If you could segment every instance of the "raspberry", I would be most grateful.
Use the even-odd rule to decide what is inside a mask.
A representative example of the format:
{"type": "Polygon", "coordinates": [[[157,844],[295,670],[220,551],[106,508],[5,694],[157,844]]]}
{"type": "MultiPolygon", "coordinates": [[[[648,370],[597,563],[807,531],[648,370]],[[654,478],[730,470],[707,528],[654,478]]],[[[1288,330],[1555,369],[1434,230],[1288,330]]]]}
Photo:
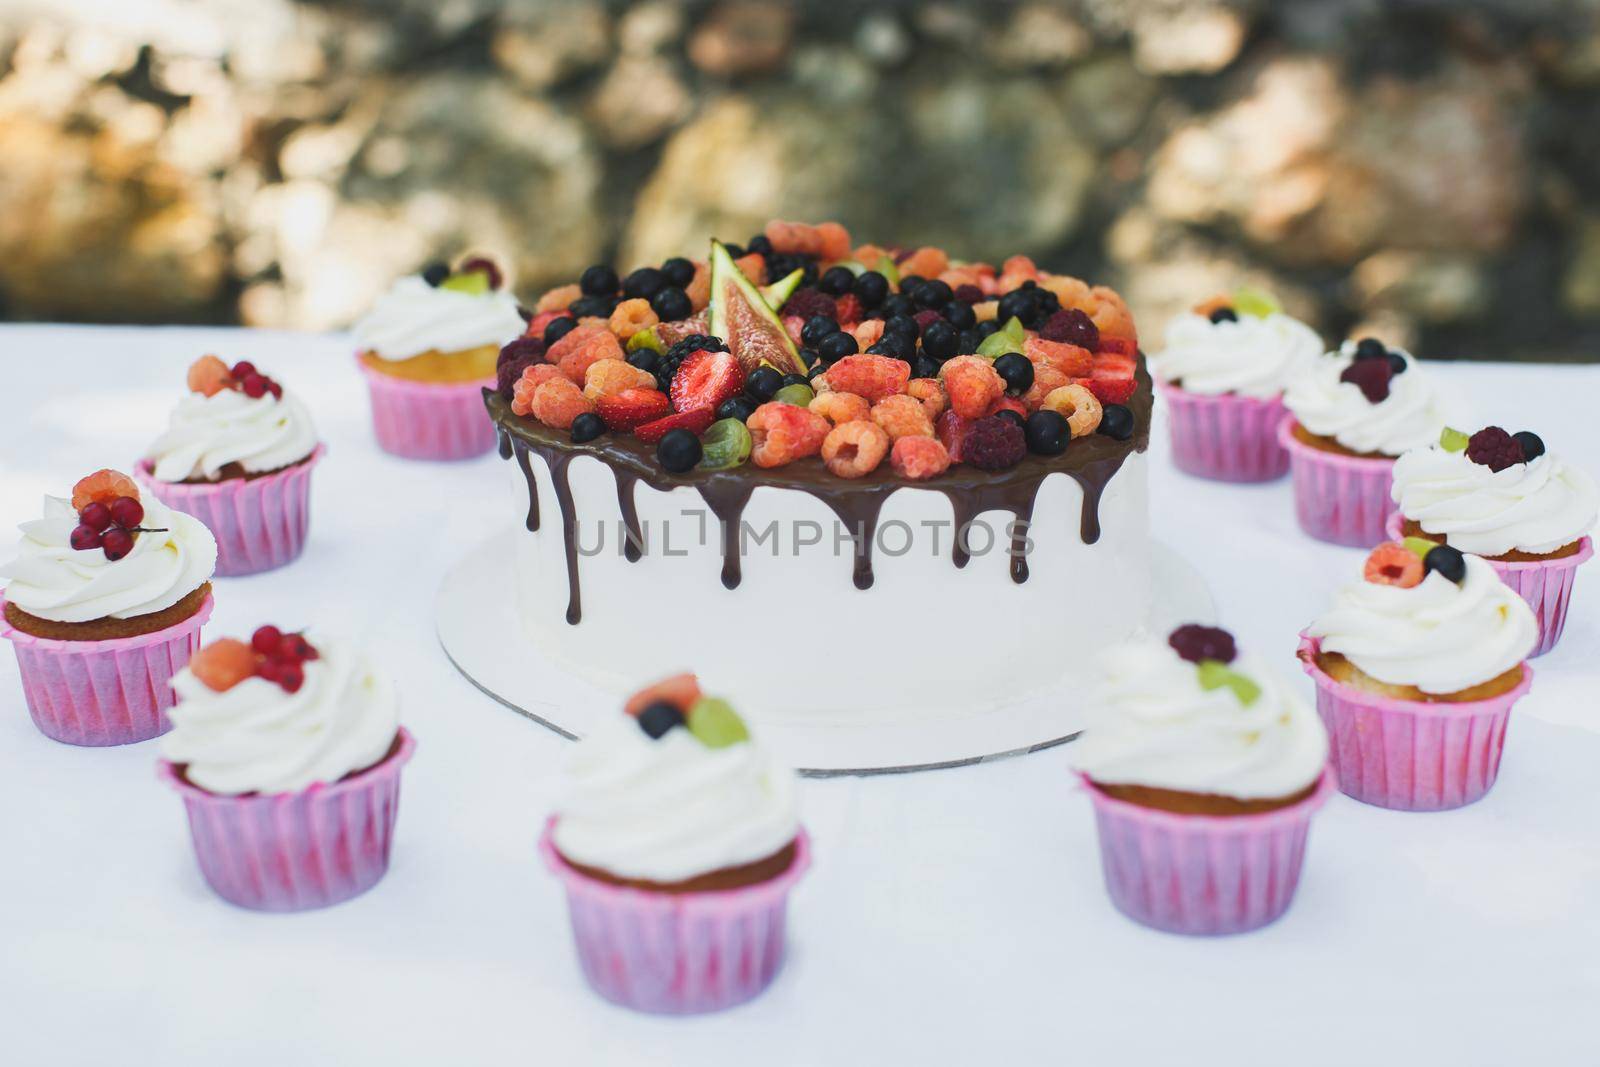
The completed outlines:
{"type": "Polygon", "coordinates": [[[524,369],[521,376],[512,386],[512,410],[514,414],[525,416],[530,415],[532,398],[539,386],[550,380],[558,378],[565,380],[558,368],[547,363],[534,363],[524,369]]]}
{"type": "Polygon", "coordinates": [[[948,255],[937,247],[926,246],[918,248],[909,256],[899,263],[899,271],[902,277],[916,275],[925,278],[935,278],[949,267],[948,255]]]}
{"type": "Polygon", "coordinates": [[[603,396],[615,396],[630,388],[654,388],[656,384],[654,376],[621,360],[613,359],[602,359],[591,364],[585,373],[583,395],[593,401],[597,401],[603,396]]]}
{"type": "Polygon", "coordinates": [[[187,371],[187,386],[191,391],[210,397],[232,386],[233,377],[227,365],[215,355],[206,355],[193,363],[187,371]]]}
{"type": "Polygon", "coordinates": [[[1228,631],[1218,628],[1192,624],[1186,624],[1172,631],[1168,639],[1169,645],[1185,660],[1197,664],[1205,660],[1211,660],[1227,664],[1233,662],[1237,655],[1235,639],[1228,631]]]}
{"type": "Polygon", "coordinates": [[[852,293],[848,293],[835,299],[837,321],[842,324],[862,322],[865,311],[859,298],[852,293]]]}
{"type": "Polygon", "coordinates": [[[1386,360],[1368,360],[1353,361],[1340,375],[1339,381],[1356,385],[1369,402],[1376,404],[1388,398],[1393,371],[1386,360]]]}
{"type": "MultiPolygon", "coordinates": [[[[525,370],[531,366],[551,366],[544,362],[542,341],[532,338],[522,338],[508,344],[502,349],[497,362],[496,374],[498,391],[505,400],[513,399],[515,384],[520,381],[525,370]]],[[[559,373],[555,368],[551,367],[552,372],[559,373]]]]}
{"type": "Polygon", "coordinates": [[[696,676],[690,672],[666,678],[637,692],[627,700],[624,710],[627,715],[637,717],[646,707],[659,702],[671,704],[685,713],[701,698],[701,690],[696,676]]]}
{"type": "Polygon", "coordinates": [[[920,402],[931,421],[938,418],[947,408],[948,401],[942,384],[936,378],[921,378],[909,380],[906,393],[920,402]]]}
{"type": "Polygon", "coordinates": [[[535,310],[539,313],[564,311],[573,303],[583,296],[579,284],[569,284],[554,288],[541,295],[535,306],[535,310]]]}
{"type": "Polygon", "coordinates": [[[824,247],[824,239],[817,227],[802,223],[773,220],[766,224],[764,232],[774,252],[812,256],[820,255],[824,247]]]}
{"type": "Polygon", "coordinates": [[[1023,255],[1014,255],[1003,261],[999,283],[999,292],[1006,293],[1021,287],[1025,281],[1038,281],[1039,273],[1037,267],[1030,257],[1023,255]]]}
{"type": "Polygon", "coordinates": [[[871,420],[884,430],[893,441],[906,436],[933,437],[933,423],[920,401],[908,395],[896,395],[885,399],[872,406],[870,414],[871,420]]]}
{"type": "Polygon", "coordinates": [[[549,324],[557,319],[570,318],[569,314],[564,311],[550,311],[536,314],[530,319],[524,332],[525,337],[542,339],[549,324]]]}
{"type": "Polygon", "coordinates": [[[585,343],[591,341],[602,333],[609,335],[609,329],[578,325],[548,347],[546,353],[546,360],[553,364],[558,364],[568,355],[581,349],[585,343]]]}
{"type": "Polygon", "coordinates": [[[1101,336],[1101,343],[1096,350],[1104,350],[1108,339],[1122,339],[1132,346],[1136,346],[1137,334],[1131,314],[1123,300],[1114,290],[1104,286],[1094,286],[1090,291],[1091,298],[1098,302],[1098,306],[1090,316],[1101,336]]]}
{"type": "Polygon", "coordinates": [[[1070,343],[1047,340],[1040,338],[1027,338],[1023,347],[1024,355],[1037,367],[1049,365],[1070,378],[1093,376],[1095,360],[1090,349],[1070,343]]]}
{"type": "Polygon", "coordinates": [[[757,408],[745,423],[752,437],[751,460],[759,467],[767,468],[780,466],[817,453],[832,427],[826,418],[808,409],[777,402],[768,402],[757,408]]]}
{"type": "Polygon", "coordinates": [[[1047,341],[1071,344],[1092,352],[1099,348],[1099,330],[1087,314],[1076,308],[1064,308],[1051,315],[1039,332],[1039,337],[1047,341]]]}
{"type": "Polygon", "coordinates": [[[871,407],[865,399],[853,393],[833,391],[821,394],[815,397],[808,406],[808,410],[823,416],[834,426],[853,421],[871,419],[871,407]]]}
{"type": "Polygon", "coordinates": [[[890,454],[891,467],[899,476],[912,480],[925,480],[943,473],[951,464],[952,460],[944,445],[934,437],[907,436],[896,440],[890,454]]]}
{"type": "Polygon", "coordinates": [[[821,454],[830,472],[838,477],[850,479],[864,476],[878,467],[890,449],[890,435],[873,421],[855,420],[835,427],[826,435],[821,447],[821,454]]]}
{"type": "Polygon", "coordinates": [[[1034,383],[1022,398],[1026,407],[1031,411],[1038,410],[1043,404],[1045,398],[1054,390],[1070,384],[1071,380],[1068,376],[1055,368],[1046,364],[1036,364],[1034,383]]]}
{"type": "Polygon", "coordinates": [[[708,306],[710,297],[710,269],[709,264],[703,261],[695,261],[695,274],[685,289],[685,293],[689,297],[693,311],[700,312],[708,306]]]}
{"type": "Polygon", "coordinates": [[[602,359],[625,359],[625,354],[616,337],[606,328],[586,328],[580,327],[572,331],[550,348],[546,356],[547,360],[556,363],[560,369],[574,384],[582,385],[589,366],[602,359]],[[568,345],[574,336],[580,336],[577,345],[568,345]]]}
{"type": "Polygon", "coordinates": [[[1103,406],[1094,393],[1080,384],[1069,384],[1054,390],[1044,398],[1040,408],[1054,411],[1067,420],[1073,439],[1093,432],[1098,428],[1103,416],[1103,406]]]}
{"type": "Polygon", "coordinates": [[[973,422],[961,446],[961,460],[982,470],[995,471],[1007,469],[1021,462],[1027,453],[1023,427],[1010,419],[990,415],[973,422]]]}
{"type": "Polygon", "coordinates": [[[858,323],[852,332],[856,339],[859,350],[864,352],[879,341],[883,336],[885,324],[883,319],[870,319],[858,323]]]}
{"type": "Polygon", "coordinates": [[[88,504],[96,502],[108,505],[119,497],[129,497],[137,501],[141,498],[138,487],[132,479],[122,473],[108,469],[101,469],[79,480],[74,486],[71,498],[71,505],[74,511],[81,512],[88,504]]]}
{"type": "Polygon", "coordinates": [[[973,424],[973,420],[967,419],[951,411],[946,411],[936,419],[936,434],[938,439],[945,447],[952,462],[962,462],[964,444],[973,424]]]}
{"type": "Polygon", "coordinates": [[[926,331],[927,327],[934,322],[940,321],[942,317],[939,312],[929,309],[924,309],[919,311],[913,316],[918,326],[919,335],[926,331]]]}
{"type": "Polygon", "coordinates": [[[842,225],[833,221],[827,221],[817,225],[816,230],[820,240],[819,257],[826,262],[835,262],[850,258],[851,248],[849,231],[842,225]]]}
{"type": "Polygon", "coordinates": [[[666,394],[654,388],[632,388],[614,396],[603,397],[595,403],[595,410],[609,429],[621,431],[632,430],[649,422],[665,417],[671,413],[671,404],[666,394]]]}
{"type": "MultiPolygon", "coordinates": [[[[1469,439],[1466,451],[1467,458],[1474,463],[1486,466],[1496,473],[1512,465],[1525,462],[1524,452],[1520,443],[1500,426],[1489,426],[1472,435],[1469,439]]],[[[1360,366],[1364,363],[1387,366],[1386,361],[1369,360],[1352,366],[1360,366]]]]}
{"type": "Polygon", "coordinates": [[[984,292],[976,285],[968,283],[955,286],[953,290],[953,296],[955,300],[970,305],[984,301],[984,292]]]}
{"type": "Polygon", "coordinates": [[[716,420],[713,408],[699,408],[689,411],[676,413],[640,425],[633,431],[638,438],[648,443],[658,442],[669,432],[676,429],[684,429],[698,437],[716,420]]]}
{"type": "Polygon", "coordinates": [[[823,375],[832,390],[856,393],[872,403],[904,392],[910,376],[910,366],[902,361],[888,356],[870,355],[852,355],[839,360],[823,375]]]}
{"type": "Polygon", "coordinates": [[[612,333],[622,340],[628,339],[638,332],[657,324],[660,320],[652,309],[649,301],[641,297],[622,301],[612,312],[608,321],[608,327],[612,333]]]}
{"type": "Polygon", "coordinates": [[[784,316],[797,316],[803,321],[814,315],[822,315],[837,321],[837,305],[834,299],[811,287],[803,287],[796,290],[782,308],[780,313],[784,316]]]}
{"type": "Polygon", "coordinates": [[[594,411],[595,406],[576,385],[565,377],[549,379],[535,389],[529,405],[531,414],[543,424],[558,429],[568,429],[578,415],[594,411]]]}
{"type": "Polygon", "coordinates": [[[985,414],[990,415],[999,414],[1004,411],[1010,411],[1025,419],[1028,413],[1026,406],[1020,399],[1008,396],[1003,396],[992,404],[990,410],[985,414]]]}
{"type": "Polygon", "coordinates": [[[523,336],[512,341],[502,347],[497,358],[497,369],[514,361],[525,360],[532,356],[534,362],[544,362],[544,345],[541,337],[523,336]]]}
{"type": "Polygon", "coordinates": [[[942,377],[952,410],[965,418],[976,419],[985,416],[994,402],[1005,393],[1005,383],[988,362],[980,357],[974,357],[972,361],[952,360],[946,364],[942,377]]]}
{"type": "Polygon", "coordinates": [[[222,692],[256,674],[256,655],[250,646],[239,640],[223,638],[206,645],[190,658],[188,668],[195,677],[213,691],[222,692]]]}
{"type": "Polygon", "coordinates": [[[1369,556],[1364,567],[1364,578],[1369,582],[1406,588],[1414,587],[1421,583],[1425,575],[1423,560],[1414,552],[1399,542],[1389,541],[1378,545],[1369,556]]]}

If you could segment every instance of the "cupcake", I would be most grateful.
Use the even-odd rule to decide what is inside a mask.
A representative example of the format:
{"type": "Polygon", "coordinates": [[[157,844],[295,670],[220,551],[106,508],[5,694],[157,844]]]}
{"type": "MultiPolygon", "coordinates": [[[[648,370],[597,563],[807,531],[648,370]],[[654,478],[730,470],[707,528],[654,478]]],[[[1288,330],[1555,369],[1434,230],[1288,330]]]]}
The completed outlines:
{"type": "Polygon", "coordinates": [[[257,910],[296,911],[328,906],[355,897],[375,885],[388,869],[402,769],[415,748],[410,734],[399,725],[397,696],[392,685],[355,646],[329,636],[288,633],[265,625],[254,632],[249,643],[225,638],[206,645],[172,681],[179,700],[172,710],[173,732],[163,740],[159,775],[183,796],[200,870],[213,891],[233,904],[257,910]]]}
{"type": "Polygon", "coordinates": [[[1291,379],[1283,400],[1291,415],[1280,425],[1279,438],[1291,455],[1298,520],[1304,530],[1318,540],[1359,547],[1382,541],[1390,504],[1391,475],[1395,457],[1436,440],[1446,424],[1448,402],[1410,353],[1388,348],[1371,337],[1345,343],[1341,349],[1307,365],[1291,379]]]}
{"type": "Polygon", "coordinates": [[[797,819],[796,774],[775,762],[725,700],[702,696],[693,675],[681,675],[648,688],[627,701],[626,714],[605,722],[577,746],[569,766],[566,799],[548,823],[541,844],[543,857],[565,887],[580,963],[591,986],[604,998],[635,1010],[664,1013],[697,1013],[722,1009],[753,998],[769,985],[784,961],[786,898],[809,863],[807,838],[797,819]]]}
{"type": "Polygon", "coordinates": [[[1325,348],[1316,333],[1257,294],[1242,292],[1233,297],[1215,297],[1167,324],[1164,349],[1148,361],[1166,402],[1174,462],[1183,471],[1199,477],[1235,482],[1257,482],[1277,479],[1289,469],[1288,454],[1277,438],[1284,415],[1282,393],[1291,376],[1321,355],[1325,348]]]}
{"type": "Polygon", "coordinates": [[[1390,521],[1391,537],[1420,537],[1486,558],[1501,578],[1527,601],[1540,624],[1540,637],[1534,657],[1552,649],[1562,634],[1577,567],[1594,553],[1590,536],[1600,509],[1595,481],[1583,471],[1546,452],[1543,441],[1533,432],[1510,433],[1492,425],[1470,436],[1447,428],[1437,443],[1405,453],[1395,464],[1392,497],[1398,509],[1390,521]]]}
{"type": "Polygon", "coordinates": [[[501,347],[524,333],[525,324],[513,295],[503,287],[500,269],[488,259],[470,258],[453,272],[437,263],[420,274],[399,279],[354,330],[359,362],[368,380],[377,439],[384,450],[406,458],[445,460],[469,458],[487,452],[494,446],[494,430],[483,409],[482,389],[495,386],[496,363],[501,347]]]}
{"type": "Polygon", "coordinates": [[[217,560],[216,542],[201,521],[168,508],[122,473],[104,469],[79,480],[69,498],[45,497],[42,518],[22,524],[17,558],[0,569],[6,579],[0,635],[14,642],[28,708],[38,728],[52,739],[75,745],[108,746],[138,742],[165,733],[173,697],[169,683],[198,647],[200,629],[212,610],[210,579],[217,560]]]}
{"type": "Polygon", "coordinates": [[[1362,579],[1341,589],[1332,607],[1303,632],[1299,656],[1317,686],[1317,706],[1332,739],[1332,760],[1342,791],[1360,801],[1399,810],[1442,810],[1466,805],[1482,797],[1496,780],[1510,707],[1530,688],[1532,672],[1525,662],[1538,641],[1538,624],[1531,610],[1484,559],[1424,539],[1381,543],[1366,560],[1362,579]]]}
{"type": "Polygon", "coordinates": [[[1116,647],[1107,654],[1105,679],[1092,695],[1083,734],[1071,747],[1071,762],[1085,784],[1096,815],[1105,880],[1114,906],[1138,923],[1170,932],[1200,935],[1240,933],[1271,923],[1288,908],[1298,883],[1310,820],[1334,787],[1328,771],[1328,739],[1315,714],[1257,662],[1238,655],[1233,637],[1221,629],[1186,624],[1173,631],[1166,642],[1144,641],[1116,647]]]}
{"type": "Polygon", "coordinates": [[[311,471],[323,452],[307,411],[300,401],[248,361],[231,366],[208,354],[188,368],[188,393],[172,412],[167,430],[150,445],[135,474],[166,505],[202,520],[218,541],[217,575],[247,575],[286,565],[302,552],[308,528],[311,471]]]}

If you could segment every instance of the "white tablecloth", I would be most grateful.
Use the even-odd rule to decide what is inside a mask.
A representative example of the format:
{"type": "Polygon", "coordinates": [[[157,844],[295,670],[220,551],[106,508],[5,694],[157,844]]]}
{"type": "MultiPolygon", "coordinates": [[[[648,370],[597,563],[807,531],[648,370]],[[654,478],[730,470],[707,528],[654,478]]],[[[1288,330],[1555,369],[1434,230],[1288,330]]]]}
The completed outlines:
{"type": "MultiPolygon", "coordinates": [[[[1439,815],[1389,813],[1336,795],[1315,823],[1300,893],[1288,915],[1269,929],[1233,939],[1193,940],[1142,930],[1113,911],[1103,889],[1089,805],[1068,781],[1065,748],[969,768],[911,775],[805,782],[802,801],[817,860],[792,901],[790,963],[764,998],[720,1016],[683,1020],[637,1016],[601,1003],[578,974],[561,896],[533,852],[565,741],[486,699],[449,667],[434,638],[435,587],[454,558],[514,515],[497,456],[457,466],[404,463],[376,450],[347,339],[236,330],[0,327],[6,419],[0,421],[0,537],[37,512],[40,497],[103,465],[127,468],[179,397],[187,364],[205,351],[256,362],[306,399],[331,450],[316,475],[311,542],[302,560],[277,574],[219,581],[211,634],[243,634],[262,621],[346,631],[365,642],[398,681],[419,752],[407,771],[393,868],[371,894],[324,912],[274,917],[238,910],[211,896],[195,868],[180,802],[154,779],[155,745],[92,751],[51,743],[30,724],[9,653],[0,662],[0,1043],[10,1064],[689,1064],[1296,1064],[1593,1064],[1600,1061],[1600,764],[1600,569],[1583,576],[1563,646],[1538,662],[1535,686],[1515,715],[1499,785],[1480,805],[1439,815]]],[[[1307,689],[1293,656],[1295,636],[1361,556],[1308,541],[1294,525],[1289,484],[1237,489],[1187,479],[1171,469],[1158,431],[1151,488],[1156,532],[1211,576],[1223,623],[1307,689]]],[[[1464,365],[1433,368],[1474,393],[1484,414],[1600,469],[1600,369],[1464,365]]]]}

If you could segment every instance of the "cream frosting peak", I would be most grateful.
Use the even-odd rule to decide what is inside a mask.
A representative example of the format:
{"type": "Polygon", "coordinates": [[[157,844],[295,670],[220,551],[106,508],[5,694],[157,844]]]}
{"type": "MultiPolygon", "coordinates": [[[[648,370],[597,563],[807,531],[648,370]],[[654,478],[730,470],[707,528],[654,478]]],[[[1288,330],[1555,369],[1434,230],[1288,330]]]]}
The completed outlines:
{"type": "Polygon", "coordinates": [[[235,389],[224,389],[209,397],[195,392],[182,398],[170,417],[168,429],[150,445],[145,457],[153,464],[153,476],[160,481],[175,482],[199,478],[214,480],[223,466],[238,462],[249,474],[277,470],[304,459],[316,448],[317,438],[308,413],[298,399],[286,391],[281,398],[268,394],[254,399],[235,389]]]}
{"type": "Polygon", "coordinates": [[[1164,350],[1150,358],[1151,371],[1164,381],[1179,385],[1185,391],[1201,395],[1237,394],[1267,400],[1280,394],[1294,374],[1298,373],[1325,351],[1319,336],[1302,322],[1278,311],[1264,317],[1246,314],[1216,322],[1194,312],[1175,317],[1167,326],[1164,350]]]}
{"type": "Polygon", "coordinates": [[[1462,412],[1454,395],[1443,389],[1409,353],[1400,352],[1408,368],[1390,379],[1388,397],[1376,403],[1369,400],[1357,385],[1339,380],[1342,374],[1354,361],[1357,343],[1347,340],[1338,352],[1308,363],[1293,378],[1286,389],[1284,404],[1310,433],[1335,439],[1340,445],[1359,453],[1379,453],[1393,457],[1437,440],[1446,425],[1458,420],[1462,412]]]}
{"type": "Polygon", "coordinates": [[[433,351],[453,353],[490,345],[500,347],[524,333],[525,326],[512,293],[502,289],[479,294],[431,286],[418,275],[400,278],[353,329],[357,347],[387,361],[402,361],[433,351]]]}
{"type": "Polygon", "coordinates": [[[785,848],[799,833],[795,772],[778,764],[756,738],[716,749],[708,747],[684,728],[673,728],[657,740],[646,735],[633,718],[618,716],[607,721],[576,746],[567,767],[565,795],[554,830],[554,845],[568,861],[601,869],[619,877],[669,883],[764,859],[785,848]]]}
{"type": "Polygon", "coordinates": [[[1165,642],[1145,641],[1115,647],[1104,656],[1105,679],[1091,695],[1084,733],[1070,748],[1071,763],[1092,780],[1103,784],[1134,785],[1245,799],[1273,799],[1293,795],[1314,783],[1324,770],[1328,753],[1327,735],[1315,712],[1250,657],[1240,657],[1229,668],[1256,683],[1260,694],[1247,705],[1230,687],[1203,688],[1197,665],[1183,659],[1165,642]]]}
{"type": "Polygon", "coordinates": [[[1320,639],[1321,650],[1342,654],[1367,675],[1390,685],[1413,686],[1429,694],[1450,694],[1487,682],[1520,664],[1533,650],[1539,638],[1539,624],[1527,603],[1503,581],[1489,563],[1476,555],[1465,555],[1466,575],[1458,585],[1436,571],[1428,572],[1420,584],[1408,587],[1357,580],[1338,591],[1333,606],[1308,628],[1307,634],[1320,639]]]}

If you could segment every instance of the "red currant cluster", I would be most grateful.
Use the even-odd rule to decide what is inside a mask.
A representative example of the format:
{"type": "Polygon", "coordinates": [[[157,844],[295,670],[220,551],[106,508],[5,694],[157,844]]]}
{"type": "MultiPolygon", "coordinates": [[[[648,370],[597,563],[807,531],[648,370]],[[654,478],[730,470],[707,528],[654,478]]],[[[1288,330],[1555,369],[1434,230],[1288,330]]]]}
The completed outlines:
{"type": "Polygon", "coordinates": [[[270,392],[276,398],[282,398],[282,386],[273,379],[259,372],[250,361],[240,361],[233,365],[230,371],[232,377],[242,392],[250,398],[259,398],[270,392]]]}
{"type": "Polygon", "coordinates": [[[108,560],[116,561],[128,555],[134,547],[136,532],[166,532],[159,530],[147,530],[139,525],[144,517],[144,509],[137,499],[127,496],[118,496],[108,503],[93,501],[85,505],[78,513],[80,524],[72,531],[69,541],[74,550],[101,549],[108,560]]]}
{"type": "Polygon", "coordinates": [[[265,680],[278,684],[288,693],[296,693],[304,682],[304,663],[319,658],[317,650],[299,633],[284,633],[273,625],[263,625],[254,631],[251,640],[251,647],[261,658],[256,665],[254,673],[265,680]]]}

